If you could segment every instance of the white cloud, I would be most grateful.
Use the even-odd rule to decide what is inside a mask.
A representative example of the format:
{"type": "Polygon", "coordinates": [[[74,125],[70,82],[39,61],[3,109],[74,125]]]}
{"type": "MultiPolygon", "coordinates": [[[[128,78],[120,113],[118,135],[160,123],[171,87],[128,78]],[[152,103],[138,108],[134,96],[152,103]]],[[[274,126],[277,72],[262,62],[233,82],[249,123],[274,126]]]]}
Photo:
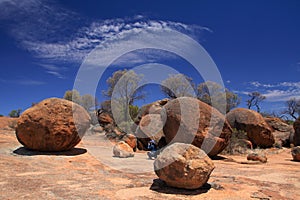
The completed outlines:
{"type": "Polygon", "coordinates": [[[39,81],[31,79],[26,79],[24,76],[22,79],[22,77],[18,79],[1,79],[0,77],[0,82],[8,84],[15,84],[29,86],[36,86],[45,84],[45,82],[41,81],[39,81]]]}
{"type": "MultiPolygon", "coordinates": [[[[32,52],[35,56],[52,61],[81,62],[86,55],[93,49],[99,45],[106,43],[107,41],[111,41],[127,37],[128,35],[138,33],[145,30],[153,30],[151,31],[166,29],[178,29],[182,31],[184,30],[192,32],[194,28],[196,32],[196,27],[191,28],[188,26],[181,23],[162,21],[155,21],[151,20],[147,21],[130,22],[126,22],[126,20],[120,19],[115,19],[115,21],[111,20],[106,20],[103,22],[94,22],[88,27],[81,28],[75,37],[70,41],[62,43],[50,43],[46,41],[31,40],[23,41],[23,47],[32,52]]],[[[137,60],[132,59],[127,61],[134,63],[141,59],[146,58],[145,56],[136,54],[133,55],[137,60]]],[[[201,30],[207,30],[205,28],[201,30]]],[[[197,27],[199,29],[201,27],[197,27]]]]}
{"type": "Polygon", "coordinates": [[[292,98],[299,98],[300,96],[300,88],[296,89],[280,90],[269,90],[265,93],[262,94],[265,96],[266,96],[266,101],[275,102],[286,101],[292,98]]]}
{"type": "Polygon", "coordinates": [[[51,74],[57,77],[57,78],[64,79],[65,77],[58,72],[54,71],[45,71],[49,74],[51,74]]]}
{"type": "Polygon", "coordinates": [[[237,90],[233,90],[231,91],[237,94],[247,95],[250,93],[247,91],[241,91],[237,90]]]}
{"type": "MultiPolygon", "coordinates": [[[[146,30],[174,29],[188,34],[192,36],[198,36],[203,31],[211,31],[209,28],[192,25],[188,25],[178,22],[151,20],[146,20],[143,16],[139,15],[129,18],[122,19],[118,18],[99,21],[95,21],[89,24],[85,22],[81,22],[81,17],[77,14],[61,7],[52,2],[50,3],[39,0],[32,0],[24,1],[10,0],[0,5],[2,10],[5,6],[4,12],[0,13],[0,19],[9,20],[13,22],[11,26],[7,27],[11,35],[18,41],[22,48],[26,49],[35,56],[48,62],[73,62],[80,63],[89,52],[97,46],[109,41],[126,37],[131,34],[137,33],[146,30]]],[[[135,59],[139,60],[147,58],[142,55],[135,54],[135,59]]],[[[137,60],[128,60],[130,62],[137,62],[137,60]]]]}
{"type": "Polygon", "coordinates": [[[274,87],[274,85],[268,84],[263,84],[257,81],[252,81],[254,82],[249,82],[249,84],[255,87],[260,87],[269,88],[274,87]]]}
{"type": "Polygon", "coordinates": [[[254,82],[249,82],[249,84],[255,87],[260,88],[269,88],[284,87],[293,87],[300,88],[300,82],[283,82],[272,84],[267,84],[261,83],[257,81],[252,81],[254,82]]]}
{"type": "MultiPolygon", "coordinates": [[[[263,95],[266,96],[266,101],[273,102],[280,102],[289,100],[291,98],[299,98],[300,96],[300,82],[282,82],[278,83],[270,84],[261,83],[257,81],[254,81],[249,83],[250,85],[254,87],[253,92],[255,90],[259,92],[263,95]]],[[[240,92],[238,93],[244,94],[248,93],[246,92],[240,92]]]]}
{"type": "Polygon", "coordinates": [[[62,67],[51,64],[47,64],[41,63],[43,64],[35,63],[40,66],[46,70],[45,72],[49,74],[51,74],[58,78],[62,79],[66,78],[62,75],[62,73],[60,72],[65,71],[68,69],[66,67],[62,67]]]}
{"type": "Polygon", "coordinates": [[[37,85],[41,85],[45,84],[45,82],[33,80],[16,80],[18,81],[13,81],[16,83],[22,85],[31,85],[32,86],[37,85]]]}

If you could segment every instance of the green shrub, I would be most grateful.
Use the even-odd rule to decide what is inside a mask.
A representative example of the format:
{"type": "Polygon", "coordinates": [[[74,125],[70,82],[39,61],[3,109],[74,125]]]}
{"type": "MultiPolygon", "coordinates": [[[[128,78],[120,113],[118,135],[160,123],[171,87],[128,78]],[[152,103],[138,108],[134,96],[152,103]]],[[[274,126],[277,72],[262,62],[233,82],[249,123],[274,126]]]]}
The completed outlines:
{"type": "Polygon", "coordinates": [[[12,110],[9,114],[10,117],[14,118],[18,118],[19,117],[22,110],[20,109],[16,109],[18,110],[12,110]]]}

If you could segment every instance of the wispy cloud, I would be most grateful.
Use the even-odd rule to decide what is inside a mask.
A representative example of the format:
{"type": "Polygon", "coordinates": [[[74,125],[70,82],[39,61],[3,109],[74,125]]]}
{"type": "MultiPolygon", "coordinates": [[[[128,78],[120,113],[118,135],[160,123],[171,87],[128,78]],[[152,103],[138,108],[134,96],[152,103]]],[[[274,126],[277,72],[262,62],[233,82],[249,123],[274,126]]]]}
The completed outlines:
{"type": "MultiPolygon", "coordinates": [[[[100,22],[96,22],[92,23],[89,27],[85,27],[81,28],[73,39],[69,41],[62,43],[49,43],[51,42],[32,40],[23,42],[23,47],[30,51],[37,57],[49,60],[56,61],[81,62],[86,55],[98,45],[104,44],[108,41],[112,41],[118,39],[124,38],[128,35],[138,33],[144,30],[155,30],[172,29],[179,30],[183,32],[185,31],[191,33],[202,30],[208,30],[205,28],[201,29],[200,27],[192,26],[193,28],[181,23],[165,21],[155,21],[151,20],[137,21],[133,21],[126,19],[115,19],[113,20],[107,20],[100,22]]],[[[136,62],[139,60],[146,60],[151,58],[146,56],[141,53],[133,53],[129,56],[136,58],[124,61],[127,62],[136,62]]]]}
{"type": "MultiPolygon", "coordinates": [[[[154,30],[170,29],[180,31],[198,39],[202,32],[206,31],[213,32],[208,28],[195,25],[189,25],[178,22],[155,20],[150,20],[143,16],[139,15],[129,18],[122,18],[94,21],[87,23],[88,20],[82,18],[77,14],[69,10],[65,9],[51,1],[51,3],[39,0],[19,1],[15,0],[0,2],[0,6],[3,11],[0,14],[0,19],[13,22],[8,28],[10,33],[19,43],[21,47],[29,51],[36,57],[48,63],[66,62],[71,63],[81,63],[87,54],[97,46],[113,40],[123,38],[131,34],[138,33],[145,30],[154,30]]],[[[158,55],[150,57],[140,52],[130,54],[128,58],[123,60],[119,60],[118,64],[129,63],[139,63],[143,61],[149,61],[157,59],[158,55]]],[[[56,69],[48,69],[45,67],[47,73],[54,72],[53,75],[60,72],[56,69]]],[[[161,52],[160,57],[167,56],[161,52]]]]}
{"type": "Polygon", "coordinates": [[[30,80],[26,79],[28,80],[19,80],[13,81],[17,84],[31,86],[36,86],[45,84],[46,83],[42,81],[30,80]]]}
{"type": "MultiPolygon", "coordinates": [[[[261,83],[257,81],[254,81],[249,83],[249,85],[253,86],[253,91],[258,91],[264,95],[265,97],[266,95],[266,101],[275,102],[286,101],[290,99],[291,98],[300,98],[300,82],[282,82],[273,84],[269,84],[261,83]]],[[[247,94],[247,92],[243,91],[238,92],[242,94],[247,94]]]]}
{"type": "Polygon", "coordinates": [[[0,78],[0,82],[8,84],[14,84],[28,86],[36,86],[43,85],[46,83],[42,81],[39,81],[31,79],[20,78],[20,79],[11,80],[1,79],[0,78]]]}
{"type": "Polygon", "coordinates": [[[60,67],[52,64],[37,64],[42,67],[46,70],[46,73],[53,75],[58,78],[62,79],[66,78],[61,74],[61,71],[64,71],[68,69],[64,67],[60,67]]]}
{"type": "Polygon", "coordinates": [[[249,84],[256,87],[260,87],[269,88],[274,87],[274,85],[268,84],[263,84],[257,81],[252,81],[254,82],[250,82],[249,84]]]}
{"type": "Polygon", "coordinates": [[[46,71],[47,73],[55,76],[58,78],[63,79],[65,78],[63,75],[58,72],[54,71],[46,71]]]}

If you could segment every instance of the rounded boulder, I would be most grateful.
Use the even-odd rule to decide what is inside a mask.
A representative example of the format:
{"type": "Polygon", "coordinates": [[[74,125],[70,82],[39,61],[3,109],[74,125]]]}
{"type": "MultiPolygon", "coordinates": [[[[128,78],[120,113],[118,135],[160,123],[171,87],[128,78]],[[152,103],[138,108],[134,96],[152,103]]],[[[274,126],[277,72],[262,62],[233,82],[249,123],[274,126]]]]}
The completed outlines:
{"type": "Polygon", "coordinates": [[[175,143],[166,147],[158,156],[154,162],[154,168],[155,172],[160,179],[166,182],[166,184],[172,187],[187,189],[196,189],[202,187],[208,181],[209,177],[214,168],[214,164],[204,151],[195,146],[190,144],[179,143],[175,143]]]}
{"type": "Polygon", "coordinates": [[[141,145],[140,149],[143,150],[147,150],[147,146],[149,141],[151,140],[155,140],[157,145],[163,136],[164,137],[163,129],[164,121],[165,120],[161,119],[161,115],[159,114],[149,114],[144,116],[143,116],[136,130],[135,134],[137,138],[141,145]]]}
{"type": "Polygon", "coordinates": [[[163,130],[166,140],[167,144],[172,143],[178,142],[183,143],[192,144],[200,148],[206,152],[210,156],[214,156],[224,150],[228,144],[232,133],[232,130],[229,124],[226,120],[224,115],[214,108],[203,102],[197,99],[189,97],[181,97],[170,101],[164,106],[165,111],[164,116],[166,120],[163,130]]]}
{"type": "Polygon", "coordinates": [[[236,128],[238,130],[242,130],[246,132],[249,139],[254,145],[265,148],[267,147],[271,147],[275,143],[275,139],[272,133],[273,132],[272,128],[269,125],[261,115],[255,111],[249,109],[241,108],[236,108],[228,113],[226,116],[227,120],[230,124],[232,128],[236,128]]]}
{"type": "Polygon", "coordinates": [[[85,109],[81,106],[68,100],[56,98],[51,98],[44,100],[23,112],[18,121],[16,131],[16,136],[19,142],[25,147],[29,149],[41,151],[62,151],[69,150],[78,144],[88,128],[90,127],[91,118],[85,109]]]}
{"type": "Polygon", "coordinates": [[[300,146],[300,118],[299,118],[294,122],[293,126],[295,131],[293,139],[293,142],[294,146],[300,146]]]}

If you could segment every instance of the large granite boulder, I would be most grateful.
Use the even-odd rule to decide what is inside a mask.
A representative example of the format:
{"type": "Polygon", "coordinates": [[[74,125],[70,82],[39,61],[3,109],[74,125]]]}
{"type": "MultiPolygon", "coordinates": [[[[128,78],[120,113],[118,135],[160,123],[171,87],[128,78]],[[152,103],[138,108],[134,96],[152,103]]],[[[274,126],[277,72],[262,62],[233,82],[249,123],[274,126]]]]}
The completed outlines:
{"type": "Polygon", "coordinates": [[[104,127],[109,124],[114,124],[114,121],[112,117],[109,113],[102,110],[99,110],[97,113],[98,121],[100,125],[104,127]]]}
{"type": "Polygon", "coordinates": [[[289,147],[293,139],[292,136],[294,135],[294,131],[293,126],[288,124],[279,118],[273,117],[266,117],[265,120],[270,126],[274,131],[272,133],[274,137],[275,141],[275,143],[280,145],[281,146],[289,147]]]}
{"type": "Polygon", "coordinates": [[[214,164],[204,151],[193,145],[189,144],[175,143],[169,146],[168,146],[159,154],[157,158],[154,162],[154,168],[155,172],[160,179],[166,182],[166,184],[172,187],[182,188],[187,189],[196,189],[202,187],[209,179],[210,175],[214,168],[214,164]]]}
{"type": "Polygon", "coordinates": [[[275,141],[274,137],[272,133],[273,130],[260,114],[252,110],[247,109],[243,108],[236,108],[228,113],[226,116],[227,121],[229,122],[232,128],[236,128],[238,130],[242,130],[246,132],[249,139],[252,143],[253,145],[265,148],[268,147],[272,147],[275,141]]]}
{"type": "Polygon", "coordinates": [[[299,118],[294,122],[293,126],[295,131],[293,139],[293,142],[294,146],[300,146],[300,118],[299,118]]]}
{"type": "Polygon", "coordinates": [[[157,145],[163,136],[164,138],[163,128],[164,124],[164,120],[162,119],[160,114],[148,114],[144,116],[143,116],[141,120],[140,121],[135,134],[139,142],[139,144],[138,148],[141,150],[147,150],[147,145],[150,140],[155,140],[157,145]]]}
{"type": "Polygon", "coordinates": [[[134,155],[133,149],[125,142],[123,141],[121,141],[116,144],[115,145],[113,148],[113,156],[121,158],[124,158],[133,157],[134,155]]]}
{"type": "Polygon", "coordinates": [[[138,125],[143,117],[144,116],[150,114],[161,114],[161,112],[163,108],[163,106],[167,104],[169,100],[169,99],[166,98],[166,99],[159,100],[149,104],[143,106],[139,109],[138,114],[135,120],[135,123],[138,125]]]}
{"type": "Polygon", "coordinates": [[[71,149],[80,142],[87,129],[90,127],[90,116],[84,108],[77,104],[67,100],[56,98],[49,98],[39,103],[23,112],[18,121],[16,132],[17,140],[25,147],[33,150],[44,151],[62,151],[71,149]]]}
{"type": "Polygon", "coordinates": [[[182,97],[169,101],[164,107],[164,113],[166,121],[163,130],[167,144],[176,142],[192,144],[200,148],[206,152],[210,156],[214,156],[221,152],[228,144],[230,138],[232,133],[232,130],[229,124],[226,120],[224,115],[214,108],[205,103],[204,103],[197,99],[189,97],[182,97]]]}

